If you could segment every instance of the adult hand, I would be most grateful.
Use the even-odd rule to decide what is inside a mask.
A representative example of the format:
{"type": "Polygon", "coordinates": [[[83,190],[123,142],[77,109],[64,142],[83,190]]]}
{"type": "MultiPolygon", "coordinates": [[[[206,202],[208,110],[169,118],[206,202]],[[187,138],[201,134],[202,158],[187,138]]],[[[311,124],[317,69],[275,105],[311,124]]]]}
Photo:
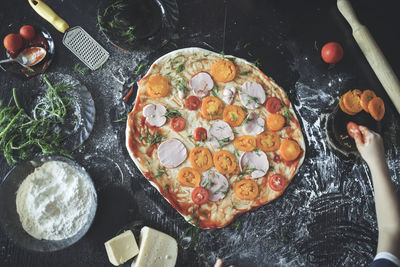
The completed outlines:
{"type": "Polygon", "coordinates": [[[369,130],[368,128],[363,126],[359,126],[359,130],[354,131],[354,137],[358,151],[360,152],[360,154],[370,167],[379,163],[385,163],[385,156],[383,142],[382,137],[378,134],[373,131],[369,130]]]}

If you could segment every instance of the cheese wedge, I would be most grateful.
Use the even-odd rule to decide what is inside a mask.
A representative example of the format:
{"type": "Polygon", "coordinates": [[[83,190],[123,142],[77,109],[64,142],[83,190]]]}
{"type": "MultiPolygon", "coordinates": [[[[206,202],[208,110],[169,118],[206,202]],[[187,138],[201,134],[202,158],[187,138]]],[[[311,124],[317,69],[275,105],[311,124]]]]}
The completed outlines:
{"type": "Polygon", "coordinates": [[[129,230],[113,238],[106,242],[105,241],[105,246],[109,260],[113,265],[117,266],[124,263],[135,256],[139,253],[138,246],[132,231],[129,230]]]}
{"type": "Polygon", "coordinates": [[[172,237],[166,234],[151,228],[147,227],[143,227],[141,230],[139,243],[140,245],[139,253],[132,263],[131,267],[174,267],[176,263],[178,250],[176,240],[172,237]]]}

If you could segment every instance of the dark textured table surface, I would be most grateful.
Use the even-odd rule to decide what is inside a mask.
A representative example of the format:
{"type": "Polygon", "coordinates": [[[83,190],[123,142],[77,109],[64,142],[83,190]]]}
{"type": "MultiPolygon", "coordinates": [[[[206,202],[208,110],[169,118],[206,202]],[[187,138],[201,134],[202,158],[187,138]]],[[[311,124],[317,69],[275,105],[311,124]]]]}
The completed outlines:
{"type": "MultiPolygon", "coordinates": [[[[62,45],[62,35],[33,11],[26,0],[3,1],[0,15],[1,37],[23,24],[32,24],[46,27],[55,39],[56,49],[55,59],[47,72],[68,74],[86,84],[94,99],[96,108],[96,119],[93,132],[87,141],[73,153],[75,160],[86,168],[93,178],[98,193],[98,208],[93,225],[83,239],[69,248],[54,253],[35,253],[19,248],[1,230],[0,235],[0,266],[110,266],[103,243],[124,228],[138,221],[168,233],[176,238],[179,244],[179,255],[177,266],[211,266],[218,255],[227,263],[238,266],[363,266],[371,261],[376,250],[377,232],[371,181],[367,167],[360,159],[347,159],[333,152],[327,143],[324,128],[326,117],[337,103],[339,96],[349,89],[372,89],[385,100],[387,110],[382,126],[389,167],[399,192],[400,158],[399,116],[352,37],[350,28],[336,8],[336,1],[227,1],[227,20],[225,52],[252,61],[260,60],[261,69],[287,91],[302,125],[307,147],[306,158],[299,172],[281,197],[257,210],[239,217],[235,223],[236,227],[229,226],[215,231],[202,231],[193,249],[188,246],[189,237],[184,234],[189,225],[158,193],[137,170],[125,149],[125,124],[115,122],[127,109],[121,98],[126,93],[128,81],[136,78],[135,71],[141,62],[148,68],[156,58],[178,47],[198,46],[218,52],[223,50],[224,1],[206,0],[191,0],[179,1],[180,21],[171,44],[161,49],[143,49],[127,53],[112,46],[96,28],[98,0],[79,1],[47,0],[48,4],[71,25],[80,25],[85,29],[109,51],[111,56],[102,69],[83,75],[72,71],[79,60],[62,45]],[[344,60],[332,68],[322,62],[314,44],[319,48],[328,41],[339,41],[344,49],[344,60]]],[[[396,73],[400,73],[400,55],[398,47],[400,19],[396,1],[353,0],[353,5],[360,19],[371,31],[396,73]]],[[[0,98],[6,101],[10,100],[12,87],[21,88],[26,81],[2,72],[0,76],[0,98]]],[[[0,177],[4,176],[10,169],[2,157],[0,163],[0,177]]]]}

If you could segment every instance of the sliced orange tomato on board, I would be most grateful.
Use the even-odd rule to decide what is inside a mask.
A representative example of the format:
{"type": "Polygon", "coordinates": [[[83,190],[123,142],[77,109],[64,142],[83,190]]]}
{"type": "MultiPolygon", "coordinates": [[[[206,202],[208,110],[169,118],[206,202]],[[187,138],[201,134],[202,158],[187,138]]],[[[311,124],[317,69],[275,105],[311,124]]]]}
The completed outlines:
{"type": "Polygon", "coordinates": [[[214,164],[216,169],[222,174],[227,174],[231,173],[235,171],[237,167],[237,161],[235,156],[230,152],[225,150],[221,150],[216,152],[213,157],[214,164]]]}
{"type": "Polygon", "coordinates": [[[178,180],[181,185],[189,187],[195,187],[199,185],[201,181],[201,176],[199,172],[194,169],[190,167],[183,167],[178,173],[178,180]]]}
{"type": "Polygon", "coordinates": [[[283,115],[279,114],[272,114],[274,113],[267,115],[267,121],[266,119],[267,127],[272,131],[280,131],[284,126],[286,122],[285,118],[283,115]]]}
{"type": "Polygon", "coordinates": [[[268,183],[271,189],[275,191],[282,191],[287,186],[287,182],[285,178],[285,177],[280,174],[274,174],[270,176],[268,180],[268,183]]]}
{"type": "Polygon", "coordinates": [[[352,112],[351,112],[348,110],[346,108],[343,103],[343,96],[341,96],[339,102],[339,106],[342,111],[347,114],[352,116],[353,115],[357,114],[358,113],[352,112]]]}
{"type": "Polygon", "coordinates": [[[202,102],[201,108],[202,116],[206,119],[210,120],[214,120],[220,117],[223,111],[223,104],[221,100],[216,97],[212,96],[207,96],[209,97],[204,98],[202,102]]]}
{"type": "Polygon", "coordinates": [[[240,136],[236,138],[235,137],[234,144],[233,142],[235,148],[236,148],[240,151],[249,152],[253,151],[256,147],[256,138],[252,137],[254,136],[247,135],[243,135],[245,136],[240,136]]]}
{"type": "Polygon", "coordinates": [[[271,152],[276,150],[279,149],[280,145],[280,139],[277,133],[276,133],[272,131],[265,131],[258,135],[257,134],[256,140],[257,148],[265,152],[271,152]]]}
{"type": "Polygon", "coordinates": [[[193,139],[196,141],[203,141],[207,140],[207,131],[206,129],[202,127],[197,127],[199,128],[196,128],[193,135],[193,139]]]}
{"type": "Polygon", "coordinates": [[[268,98],[265,104],[266,109],[271,113],[277,113],[281,108],[282,104],[280,100],[276,97],[272,97],[268,98]]]}
{"type": "Polygon", "coordinates": [[[160,75],[154,75],[149,78],[146,85],[146,91],[149,96],[153,98],[165,97],[169,92],[169,87],[168,80],[164,77],[160,75]]]}
{"type": "Polygon", "coordinates": [[[343,95],[343,104],[346,109],[347,110],[352,113],[357,113],[361,111],[362,111],[362,107],[360,103],[361,96],[362,92],[360,90],[356,89],[355,90],[351,90],[347,92],[343,95]]]}
{"type": "Polygon", "coordinates": [[[209,197],[209,193],[207,189],[204,188],[199,186],[194,189],[192,193],[192,199],[195,204],[200,205],[204,204],[208,201],[209,197]]]}
{"type": "Polygon", "coordinates": [[[365,112],[369,112],[368,107],[368,105],[369,101],[373,99],[377,95],[371,90],[364,90],[362,94],[361,95],[360,99],[360,103],[365,112]]]}
{"type": "Polygon", "coordinates": [[[194,95],[190,96],[186,99],[185,104],[188,110],[196,110],[200,108],[201,104],[201,100],[196,96],[192,96],[194,95]]]}
{"type": "Polygon", "coordinates": [[[211,153],[210,150],[204,147],[197,147],[190,151],[189,155],[189,159],[192,166],[195,170],[200,171],[205,171],[212,167],[213,163],[213,158],[211,153]]]}
{"type": "Polygon", "coordinates": [[[368,104],[368,108],[369,112],[373,118],[377,121],[379,121],[383,119],[385,112],[385,106],[383,101],[380,97],[376,97],[371,100],[370,100],[368,104]]]}
{"type": "Polygon", "coordinates": [[[235,78],[236,74],[236,70],[235,66],[232,61],[226,60],[220,60],[216,62],[211,66],[210,73],[214,80],[218,82],[229,82],[233,80],[235,78]]]}
{"type": "Polygon", "coordinates": [[[180,116],[176,116],[171,119],[171,123],[170,124],[172,129],[177,132],[181,131],[185,128],[186,124],[185,119],[180,116]]]}
{"type": "Polygon", "coordinates": [[[247,179],[242,179],[242,180],[235,183],[234,188],[234,192],[237,197],[243,200],[252,200],[256,198],[257,197],[259,193],[259,189],[258,185],[255,181],[247,179]]]}
{"type": "Polygon", "coordinates": [[[231,127],[236,127],[241,125],[244,120],[246,116],[246,114],[245,112],[240,106],[236,105],[229,105],[225,107],[223,111],[223,120],[228,123],[231,127]]]}
{"type": "Polygon", "coordinates": [[[301,148],[297,142],[291,139],[286,139],[280,143],[280,154],[283,159],[287,161],[291,161],[296,159],[300,154],[301,152],[301,148]]]}

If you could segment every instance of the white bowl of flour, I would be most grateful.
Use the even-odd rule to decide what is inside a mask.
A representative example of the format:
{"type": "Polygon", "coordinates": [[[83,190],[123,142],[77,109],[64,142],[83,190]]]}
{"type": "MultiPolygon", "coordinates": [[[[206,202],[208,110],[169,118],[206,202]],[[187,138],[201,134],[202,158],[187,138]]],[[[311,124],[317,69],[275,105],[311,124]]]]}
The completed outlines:
{"type": "Polygon", "coordinates": [[[84,169],[70,159],[59,156],[42,156],[19,164],[8,173],[0,188],[0,222],[10,238],[19,246],[36,251],[53,251],[62,249],[71,245],[83,237],[88,230],[94,218],[97,206],[97,195],[91,179],[84,169]]]}

